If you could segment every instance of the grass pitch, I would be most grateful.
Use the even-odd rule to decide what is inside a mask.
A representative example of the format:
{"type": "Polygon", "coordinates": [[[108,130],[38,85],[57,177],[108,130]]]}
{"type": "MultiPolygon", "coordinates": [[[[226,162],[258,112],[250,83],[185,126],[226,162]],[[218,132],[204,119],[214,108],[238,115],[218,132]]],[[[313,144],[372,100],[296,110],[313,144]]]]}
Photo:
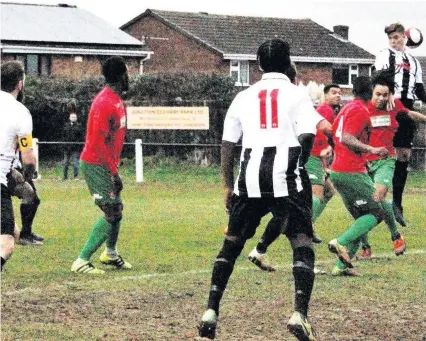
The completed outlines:
{"type": "MultiPolygon", "coordinates": [[[[42,201],[33,230],[47,238],[43,247],[17,247],[2,276],[1,340],[197,340],[196,326],[204,310],[208,292],[213,261],[222,244],[227,218],[223,208],[219,169],[215,167],[203,168],[175,163],[148,160],[144,184],[136,184],[130,161],[122,169],[125,188],[123,192],[124,214],[118,247],[120,252],[135,268],[130,271],[109,270],[104,276],[95,278],[70,273],[70,267],[87,238],[93,224],[101,214],[94,204],[83,181],[60,181],[61,166],[41,168],[42,180],[36,184],[42,201]]],[[[426,173],[412,173],[409,177],[404,205],[409,227],[399,229],[407,241],[408,253],[400,258],[393,255],[389,233],[383,223],[369,234],[373,251],[378,257],[372,262],[355,262],[364,276],[360,278],[335,278],[328,275],[317,276],[311,303],[310,318],[320,340],[419,341],[426,340],[426,173]]],[[[269,218],[265,217],[255,237],[249,241],[237,262],[222,304],[217,340],[294,340],[284,327],[292,311],[294,289],[291,270],[291,250],[285,238],[280,238],[270,249],[269,255],[279,269],[276,273],[264,274],[245,259],[255,245],[269,218]]],[[[327,251],[326,242],[338,235],[353,221],[337,195],[329,204],[316,224],[317,233],[326,241],[316,248],[317,265],[329,272],[336,258],[327,251]]],[[[100,251],[92,258],[94,265],[102,267],[99,262],[100,251]]]]}

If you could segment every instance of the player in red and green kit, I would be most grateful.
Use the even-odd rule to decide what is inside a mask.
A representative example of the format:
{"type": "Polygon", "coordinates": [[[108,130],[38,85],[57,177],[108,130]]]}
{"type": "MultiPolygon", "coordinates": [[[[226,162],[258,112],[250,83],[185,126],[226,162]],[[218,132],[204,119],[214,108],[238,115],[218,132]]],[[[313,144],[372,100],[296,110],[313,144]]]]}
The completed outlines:
{"type": "MultiPolygon", "coordinates": [[[[384,220],[390,230],[394,251],[396,255],[400,255],[404,253],[406,247],[404,239],[398,231],[392,205],[391,203],[385,200],[388,191],[391,185],[395,167],[396,157],[396,153],[393,144],[393,140],[398,127],[398,121],[404,120],[421,121],[426,121],[426,116],[416,112],[406,109],[399,99],[395,99],[395,108],[390,111],[386,111],[386,106],[389,100],[390,95],[394,92],[394,86],[393,73],[382,71],[373,78],[373,92],[372,99],[368,105],[372,127],[369,144],[374,147],[385,146],[389,153],[389,157],[385,158],[371,154],[367,155],[368,165],[367,163],[368,172],[374,183],[378,197],[381,202],[385,213],[384,220]]],[[[371,248],[366,234],[361,239],[362,252],[357,258],[361,260],[371,259],[371,248]]]]}
{"type": "MultiPolygon", "coordinates": [[[[331,156],[332,149],[328,142],[328,137],[319,130],[318,129],[311,152],[311,154],[305,167],[309,175],[312,187],[312,220],[314,223],[321,214],[330,199],[331,199],[335,192],[334,188],[326,173],[326,159],[331,156]]],[[[327,121],[333,124],[336,115],[334,109],[336,106],[340,106],[341,98],[341,90],[338,84],[331,84],[324,87],[324,102],[316,107],[317,112],[321,114],[327,121]]],[[[314,233],[313,242],[320,243],[321,239],[314,233]]]]}
{"type": "Polygon", "coordinates": [[[388,150],[384,147],[373,147],[368,145],[369,135],[372,129],[369,112],[367,106],[372,94],[372,83],[369,77],[360,76],[356,78],[353,84],[353,92],[355,99],[343,107],[333,124],[334,158],[331,167],[330,177],[335,189],[339,192],[346,207],[355,220],[341,236],[330,241],[328,245],[329,250],[338,255],[339,260],[332,270],[332,275],[360,275],[352,268],[351,259],[357,252],[360,242],[360,237],[376,226],[383,218],[383,208],[377,196],[373,182],[367,173],[366,165],[366,153],[382,156],[388,156],[388,150]]]}
{"type": "Polygon", "coordinates": [[[120,269],[129,269],[133,267],[119,255],[116,248],[122,214],[123,206],[120,196],[123,185],[118,172],[118,166],[126,132],[126,111],[120,95],[129,89],[129,78],[126,64],[122,58],[113,56],[107,59],[102,66],[102,72],[105,78],[106,85],[94,98],[89,114],[86,137],[86,142],[81,157],[81,168],[90,192],[94,199],[95,203],[105,215],[96,222],[88,239],[76,261],[72,265],[71,272],[99,275],[106,272],[93,266],[90,260],[91,257],[105,241],[107,247],[100,257],[101,263],[114,266],[120,269]]]}

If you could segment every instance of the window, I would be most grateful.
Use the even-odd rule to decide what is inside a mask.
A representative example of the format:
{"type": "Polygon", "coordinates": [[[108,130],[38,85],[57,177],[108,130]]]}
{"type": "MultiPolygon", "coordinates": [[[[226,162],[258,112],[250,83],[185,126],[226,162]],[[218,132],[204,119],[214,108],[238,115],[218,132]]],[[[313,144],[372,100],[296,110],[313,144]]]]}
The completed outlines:
{"type": "Polygon", "coordinates": [[[230,65],[230,76],[234,79],[235,83],[235,85],[240,86],[249,85],[249,62],[247,61],[231,60],[230,65]]]}
{"type": "Polygon", "coordinates": [[[25,71],[27,75],[44,76],[49,76],[51,69],[51,59],[49,55],[43,55],[29,54],[27,55],[15,55],[15,59],[23,63],[25,67],[25,71]]]}
{"type": "Polygon", "coordinates": [[[335,64],[334,66],[333,64],[332,78],[332,83],[333,83],[341,85],[352,86],[353,82],[354,81],[357,76],[358,78],[359,72],[358,65],[357,65],[356,65],[335,64]]]}

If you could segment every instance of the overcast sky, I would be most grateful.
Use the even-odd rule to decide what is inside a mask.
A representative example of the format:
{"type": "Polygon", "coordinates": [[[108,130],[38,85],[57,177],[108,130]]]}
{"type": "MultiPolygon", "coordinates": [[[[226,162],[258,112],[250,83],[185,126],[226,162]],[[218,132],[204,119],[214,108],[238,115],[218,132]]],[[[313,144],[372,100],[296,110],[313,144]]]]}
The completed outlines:
{"type": "MultiPolygon", "coordinates": [[[[142,13],[148,8],[152,9],[197,12],[207,12],[213,14],[221,14],[291,18],[309,18],[331,30],[334,25],[349,25],[349,40],[375,54],[381,49],[387,46],[387,39],[384,33],[384,27],[393,22],[399,21],[407,27],[418,27],[426,37],[426,0],[391,1],[339,0],[332,1],[318,0],[269,0],[253,1],[231,0],[210,0],[206,1],[186,0],[68,0],[10,0],[2,2],[46,3],[51,4],[66,3],[76,5],[89,11],[118,27],[142,13]]],[[[426,41],[421,47],[411,50],[413,55],[426,56],[426,41]]]]}

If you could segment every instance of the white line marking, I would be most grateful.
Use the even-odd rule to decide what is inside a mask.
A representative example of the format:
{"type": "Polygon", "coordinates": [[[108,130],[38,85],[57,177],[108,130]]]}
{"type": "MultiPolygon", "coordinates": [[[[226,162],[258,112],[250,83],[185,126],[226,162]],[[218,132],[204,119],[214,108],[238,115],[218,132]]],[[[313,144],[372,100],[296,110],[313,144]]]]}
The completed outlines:
{"type": "MultiPolygon", "coordinates": [[[[188,275],[211,274],[212,269],[204,269],[202,270],[193,270],[177,273],[157,273],[127,276],[118,276],[111,278],[117,281],[138,280],[141,280],[153,278],[168,277],[176,277],[188,275]]],[[[75,287],[79,291],[84,289],[79,289],[79,285],[83,285],[93,281],[102,281],[106,279],[112,279],[106,274],[106,276],[98,276],[90,281],[71,281],[64,284],[52,285],[64,289],[75,287]]],[[[46,291],[46,287],[36,288],[38,287],[28,287],[18,290],[13,290],[1,293],[2,295],[11,296],[22,294],[26,292],[32,293],[37,292],[46,291]]],[[[395,253],[382,253],[380,254],[373,254],[374,259],[396,258],[395,253]]],[[[261,271],[255,265],[248,267],[236,267],[235,271],[261,271]]],[[[426,254],[426,249],[421,249],[419,250],[406,251],[404,255],[426,254]]],[[[328,265],[335,262],[336,258],[321,261],[317,261],[315,265],[328,265]]],[[[274,265],[278,269],[291,269],[293,264],[286,264],[284,265],[274,265]]],[[[85,276],[83,275],[76,274],[73,276],[85,276]]],[[[399,256],[400,259],[405,256],[399,256]]]]}

